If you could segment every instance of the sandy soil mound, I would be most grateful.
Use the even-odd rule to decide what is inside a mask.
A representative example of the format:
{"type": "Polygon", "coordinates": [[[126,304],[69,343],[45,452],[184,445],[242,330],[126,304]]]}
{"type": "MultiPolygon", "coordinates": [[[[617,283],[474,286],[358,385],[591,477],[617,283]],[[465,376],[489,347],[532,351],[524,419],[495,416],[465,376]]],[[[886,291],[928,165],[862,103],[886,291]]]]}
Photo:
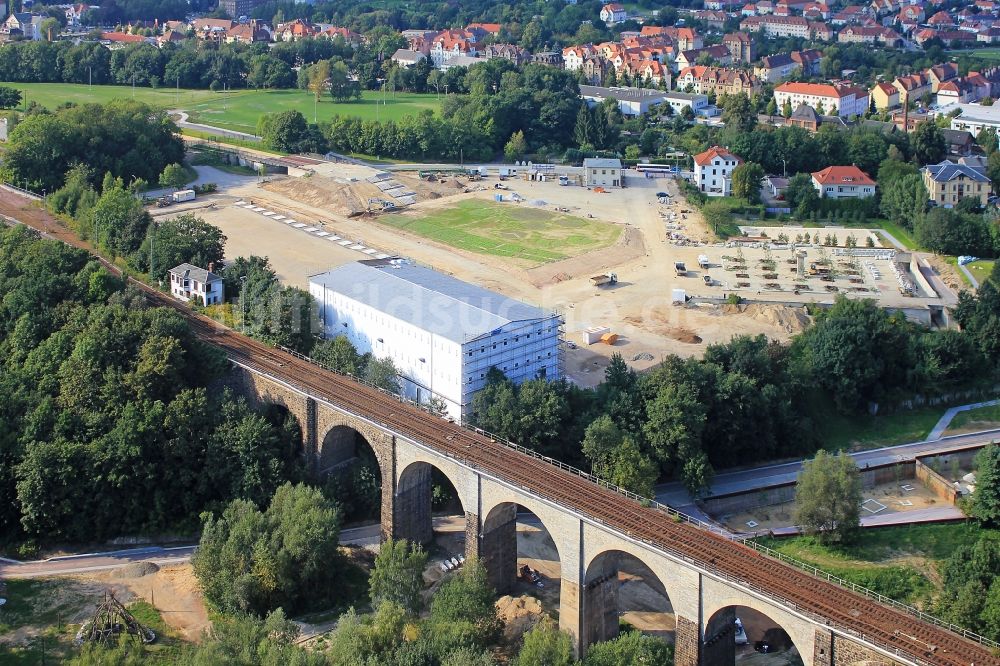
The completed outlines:
{"type": "Polygon", "coordinates": [[[308,178],[287,178],[279,179],[263,184],[261,188],[279,193],[306,204],[326,209],[337,214],[345,215],[366,210],[369,198],[385,198],[374,184],[362,181],[343,183],[328,177],[315,175],[308,178]]]}
{"type": "Polygon", "coordinates": [[[504,634],[507,641],[514,642],[520,640],[521,636],[535,626],[542,617],[542,607],[540,601],[533,597],[526,595],[515,597],[506,595],[497,600],[496,605],[498,613],[504,624],[504,634]]]}
{"type": "Polygon", "coordinates": [[[111,576],[121,579],[131,579],[140,578],[157,572],[161,569],[154,562],[142,561],[128,564],[113,571],[111,576]]]}
{"type": "Polygon", "coordinates": [[[726,314],[744,314],[752,319],[778,327],[792,334],[799,333],[806,329],[811,323],[811,318],[807,313],[804,308],[781,305],[759,304],[737,305],[727,305],[722,306],[722,311],[726,314]]]}

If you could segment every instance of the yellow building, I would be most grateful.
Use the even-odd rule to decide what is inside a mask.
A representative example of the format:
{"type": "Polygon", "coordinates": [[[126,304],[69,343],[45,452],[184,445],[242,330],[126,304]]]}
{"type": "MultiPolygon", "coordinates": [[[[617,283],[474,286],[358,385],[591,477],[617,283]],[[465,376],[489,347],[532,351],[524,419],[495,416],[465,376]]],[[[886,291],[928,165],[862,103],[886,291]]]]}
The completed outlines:
{"type": "Polygon", "coordinates": [[[965,158],[960,158],[958,163],[947,160],[935,165],[928,165],[922,169],[923,182],[928,192],[928,199],[939,206],[952,208],[964,197],[973,197],[979,200],[981,205],[985,206],[991,191],[990,179],[986,176],[984,168],[967,163],[965,158]]]}
{"type": "Polygon", "coordinates": [[[877,111],[883,111],[893,109],[899,106],[900,102],[899,97],[899,92],[893,85],[883,82],[879,82],[871,89],[871,97],[877,111]]]}

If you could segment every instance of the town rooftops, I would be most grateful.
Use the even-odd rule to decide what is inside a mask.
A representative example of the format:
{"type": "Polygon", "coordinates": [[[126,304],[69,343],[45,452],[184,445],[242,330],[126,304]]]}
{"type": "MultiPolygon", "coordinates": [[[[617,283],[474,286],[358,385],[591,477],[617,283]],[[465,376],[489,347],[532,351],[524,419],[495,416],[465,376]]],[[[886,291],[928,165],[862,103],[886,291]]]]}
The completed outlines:
{"type": "Polygon", "coordinates": [[[876,182],[861,170],[857,166],[831,166],[818,172],[811,173],[812,178],[821,185],[868,185],[875,186],[876,182]]]}
{"type": "Polygon", "coordinates": [[[983,170],[969,165],[946,160],[937,164],[924,167],[932,180],[939,182],[947,182],[960,176],[964,176],[972,180],[985,183],[989,182],[989,178],[984,174],[983,170]]]}
{"type": "Polygon", "coordinates": [[[386,259],[357,261],[311,277],[310,281],[426,331],[460,344],[485,336],[513,322],[547,319],[554,316],[549,312],[405,260],[386,259]]]}
{"type": "Polygon", "coordinates": [[[822,84],[791,82],[786,82],[776,87],[774,91],[794,94],[809,95],[840,98],[849,94],[857,92],[852,88],[838,88],[831,84],[822,84]]]}
{"type": "Polygon", "coordinates": [[[717,146],[713,146],[704,152],[698,154],[693,157],[695,163],[701,166],[705,166],[711,164],[712,160],[716,158],[720,158],[726,160],[734,160],[738,162],[743,161],[738,157],[725,148],[717,146]]]}
{"type": "Polygon", "coordinates": [[[615,158],[586,158],[583,162],[584,169],[601,168],[621,169],[622,165],[620,160],[615,158]]]}
{"type": "Polygon", "coordinates": [[[222,280],[222,277],[211,272],[188,263],[183,263],[169,270],[169,273],[184,278],[189,278],[196,281],[207,284],[213,282],[222,280]]]}

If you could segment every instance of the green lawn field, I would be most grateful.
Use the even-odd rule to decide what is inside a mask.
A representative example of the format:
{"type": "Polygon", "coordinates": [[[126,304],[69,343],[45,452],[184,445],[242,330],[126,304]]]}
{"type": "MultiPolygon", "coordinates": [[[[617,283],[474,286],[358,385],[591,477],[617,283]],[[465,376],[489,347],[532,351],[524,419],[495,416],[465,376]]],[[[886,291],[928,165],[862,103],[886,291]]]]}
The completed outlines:
{"type": "Polygon", "coordinates": [[[460,249],[483,254],[521,259],[531,265],[537,265],[577,255],[613,244],[621,234],[621,229],[613,225],[532,207],[525,204],[501,203],[477,199],[463,201],[453,206],[423,217],[385,216],[379,219],[388,224],[460,249]]]}
{"type": "Polygon", "coordinates": [[[1000,48],[993,47],[993,48],[964,49],[958,50],[952,50],[946,51],[947,54],[958,57],[966,56],[978,58],[985,60],[1000,60],[1000,48]]]}
{"type": "Polygon", "coordinates": [[[425,110],[438,111],[439,100],[436,94],[397,93],[384,95],[376,91],[365,91],[361,100],[347,103],[336,103],[327,95],[314,107],[313,95],[307,91],[293,90],[240,90],[226,93],[201,90],[138,87],[133,90],[131,86],[109,86],[49,83],[45,84],[6,84],[21,90],[25,98],[25,103],[36,102],[48,108],[54,108],[66,102],[85,103],[91,102],[104,103],[117,98],[135,99],[159,108],[180,109],[187,111],[191,122],[208,124],[231,130],[253,133],[261,114],[297,109],[311,121],[315,115],[321,121],[337,115],[352,115],[367,119],[398,119],[425,110]]]}
{"type": "Polygon", "coordinates": [[[437,111],[439,107],[438,96],[430,94],[399,93],[386,95],[384,101],[382,94],[376,91],[365,91],[361,100],[345,103],[336,103],[328,96],[323,97],[315,107],[313,93],[297,90],[273,90],[269,91],[241,91],[228,94],[228,99],[221,93],[211,99],[195,101],[180,107],[189,112],[191,122],[207,124],[233,130],[254,133],[258,118],[265,113],[298,110],[311,122],[314,117],[320,121],[328,120],[335,115],[346,115],[369,119],[394,120],[426,110],[437,111]]]}

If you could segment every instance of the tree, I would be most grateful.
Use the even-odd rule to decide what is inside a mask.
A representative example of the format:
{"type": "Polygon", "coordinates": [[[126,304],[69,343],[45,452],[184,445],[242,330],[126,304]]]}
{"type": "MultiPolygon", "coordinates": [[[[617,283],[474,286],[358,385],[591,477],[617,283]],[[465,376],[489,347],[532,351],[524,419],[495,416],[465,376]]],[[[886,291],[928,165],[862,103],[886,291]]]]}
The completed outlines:
{"type": "Polygon", "coordinates": [[[331,95],[336,102],[347,102],[353,99],[361,99],[361,90],[357,81],[351,80],[349,70],[346,64],[342,60],[331,64],[329,71],[329,86],[331,95]]]}
{"type": "Polygon", "coordinates": [[[142,205],[123,185],[121,179],[112,179],[109,172],[102,189],[102,194],[88,212],[87,217],[81,225],[81,230],[88,236],[91,231],[93,236],[101,246],[118,256],[129,256],[139,248],[151,222],[152,218],[142,205]]]}
{"type": "Polygon", "coordinates": [[[494,601],[495,592],[489,584],[485,567],[476,558],[469,558],[459,573],[441,586],[431,600],[430,612],[427,622],[428,631],[435,646],[435,652],[441,654],[460,648],[484,648],[499,635],[502,626],[494,601]]]}
{"type": "Polygon", "coordinates": [[[726,96],[723,106],[722,118],[727,128],[733,128],[741,132],[752,132],[757,125],[757,116],[748,96],[744,93],[739,94],[726,96]]]}
{"type": "Polygon", "coordinates": [[[782,116],[787,119],[791,117],[793,110],[790,101],[787,97],[782,106],[782,116]]]}
{"type": "Polygon", "coordinates": [[[993,526],[1000,525],[1000,446],[991,444],[980,451],[975,457],[976,477],[975,490],[972,497],[972,515],[983,524],[993,526]]]}
{"type": "Polygon", "coordinates": [[[927,206],[928,194],[921,177],[915,166],[887,158],[882,164],[878,173],[878,180],[882,194],[879,210],[892,221],[908,228],[913,228],[914,221],[921,215],[927,206]]]}
{"type": "Polygon", "coordinates": [[[306,138],[308,131],[306,119],[299,111],[290,110],[281,112],[262,115],[258,121],[257,132],[264,144],[270,148],[287,152],[296,152],[301,142],[306,138]]]}
{"type": "Polygon", "coordinates": [[[976,138],[976,142],[983,150],[986,155],[989,156],[998,150],[998,137],[995,128],[990,127],[986,127],[979,132],[976,138]]]}
{"type": "Polygon", "coordinates": [[[581,666],[644,666],[654,664],[666,664],[673,663],[673,652],[670,645],[660,638],[644,634],[638,631],[629,631],[613,639],[595,644],[589,647],[581,666]]]}
{"type": "Polygon", "coordinates": [[[325,340],[316,345],[312,353],[313,360],[336,372],[357,376],[363,365],[362,357],[346,336],[338,335],[331,340],[325,340]]]}
{"type": "Polygon", "coordinates": [[[761,183],[765,175],[763,168],[759,164],[752,162],[746,162],[737,166],[732,173],[732,190],[733,196],[745,199],[750,203],[759,202],[761,183]]]}
{"type": "Polygon", "coordinates": [[[805,461],[796,486],[796,520],[806,532],[816,534],[824,541],[847,543],[853,539],[859,528],[862,488],[859,470],[853,459],[842,451],[834,456],[821,449],[812,460],[805,461]]]}
{"type": "Polygon", "coordinates": [[[798,217],[803,218],[817,208],[820,198],[813,184],[811,176],[806,173],[798,173],[789,180],[784,195],[786,201],[798,217]]]}
{"type": "Polygon", "coordinates": [[[17,107],[21,104],[22,94],[19,89],[8,86],[0,86],[0,109],[9,109],[17,107]]]}
{"type": "Polygon", "coordinates": [[[424,587],[422,575],[428,555],[419,544],[411,544],[405,540],[389,539],[383,542],[375,559],[373,570],[369,579],[370,597],[375,606],[387,601],[397,604],[413,613],[419,611],[421,602],[420,594],[424,587]]]}
{"type": "Polygon", "coordinates": [[[1000,151],[996,151],[990,153],[987,162],[987,174],[993,185],[994,189],[1000,188],[1000,151]]]}
{"type": "Polygon", "coordinates": [[[734,217],[732,208],[723,202],[717,201],[710,201],[702,207],[702,214],[706,222],[716,235],[722,237],[727,237],[731,232],[726,231],[732,224],[734,217]]]}
{"type": "Polygon", "coordinates": [[[235,500],[228,505],[220,517],[205,514],[202,535],[197,553],[192,560],[194,571],[209,600],[225,612],[263,614],[278,607],[287,608],[291,612],[313,608],[334,602],[341,593],[338,562],[339,512],[318,490],[299,485],[286,484],[277,490],[266,511],[262,512],[246,500],[235,500]]]}
{"type": "MultiPolygon", "coordinates": [[[[221,266],[224,255],[224,249],[227,238],[222,234],[221,230],[190,213],[185,213],[175,218],[164,220],[148,227],[147,237],[131,259],[131,263],[143,271],[156,270],[154,278],[159,279],[170,269],[183,263],[188,263],[205,268],[221,266]],[[151,244],[153,252],[153,267],[149,266],[151,244]]],[[[229,295],[234,296],[238,295],[238,287],[229,295]]]]}
{"type": "Polygon", "coordinates": [[[398,394],[401,388],[398,372],[391,358],[387,357],[380,359],[372,357],[366,364],[363,377],[365,381],[388,392],[398,394]]]}
{"type": "Polygon", "coordinates": [[[526,154],[528,147],[522,130],[519,130],[512,134],[504,149],[504,155],[507,161],[512,162],[518,160],[526,154]]]}
{"type": "Polygon", "coordinates": [[[160,175],[159,180],[160,185],[164,187],[170,187],[176,189],[182,188],[188,181],[188,173],[181,164],[173,163],[165,167],[160,175]]]}
{"type": "Polygon", "coordinates": [[[576,663],[573,654],[572,637],[559,629],[558,625],[548,616],[544,616],[539,623],[524,635],[523,645],[514,662],[514,666],[571,666],[576,663]]]}
{"type": "Polygon", "coordinates": [[[919,165],[936,164],[943,160],[947,152],[947,144],[941,129],[932,121],[925,120],[919,123],[911,136],[910,141],[915,160],[919,165]]]}
{"type": "Polygon", "coordinates": [[[327,88],[330,77],[330,60],[322,60],[309,67],[307,71],[308,77],[308,82],[307,87],[313,93],[315,102],[318,102],[324,90],[327,88]]]}
{"type": "Polygon", "coordinates": [[[772,96],[768,101],[765,109],[765,113],[770,116],[776,115],[778,110],[777,105],[775,100],[772,96]]]}

